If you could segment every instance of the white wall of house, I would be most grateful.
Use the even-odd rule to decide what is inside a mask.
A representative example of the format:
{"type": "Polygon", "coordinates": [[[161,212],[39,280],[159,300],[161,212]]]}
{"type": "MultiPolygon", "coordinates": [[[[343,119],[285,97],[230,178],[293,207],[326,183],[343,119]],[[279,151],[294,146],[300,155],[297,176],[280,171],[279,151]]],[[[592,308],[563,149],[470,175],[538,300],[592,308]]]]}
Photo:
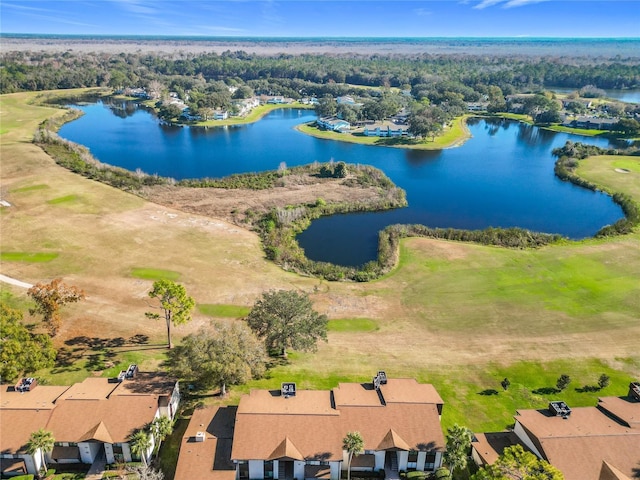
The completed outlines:
{"type": "Polygon", "coordinates": [[[420,471],[424,471],[425,468],[426,452],[422,451],[419,451],[417,455],[417,459],[416,470],[420,471]]]}
{"type": "Polygon", "coordinates": [[[342,462],[339,461],[329,462],[330,470],[330,476],[331,480],[338,480],[340,479],[340,475],[341,467],[342,462]]]}
{"type": "Polygon", "coordinates": [[[535,446],[530,438],[520,423],[516,420],[515,426],[513,431],[524,444],[535,454],[540,458],[542,458],[541,454],[535,446]]]}
{"type": "MultiPolygon", "coordinates": [[[[248,460],[249,475],[249,479],[264,479],[264,460],[248,460]]],[[[298,477],[301,478],[303,477],[298,477]]]]}
{"type": "Polygon", "coordinates": [[[376,451],[372,454],[374,454],[375,460],[375,470],[379,470],[384,469],[384,467],[386,456],[386,451],[376,451]]]}
{"type": "Polygon", "coordinates": [[[274,480],[278,480],[279,465],[279,461],[278,460],[274,460],[273,463],[273,478],[274,480]]]}
{"type": "Polygon", "coordinates": [[[407,470],[408,456],[409,452],[407,451],[398,451],[397,454],[398,466],[398,470],[407,470]]]}
{"type": "Polygon", "coordinates": [[[92,464],[95,459],[103,444],[99,442],[82,442],[78,444],[82,463],[92,464]]]}
{"type": "Polygon", "coordinates": [[[41,466],[41,456],[39,450],[35,455],[23,454],[0,454],[0,458],[13,459],[23,459],[28,473],[36,475],[41,466]]]}
{"type": "Polygon", "coordinates": [[[133,461],[131,452],[130,447],[128,443],[122,443],[121,446],[122,446],[122,450],[123,458],[125,462],[129,462],[133,461]]]}
{"type": "Polygon", "coordinates": [[[304,461],[294,461],[294,478],[299,479],[304,479],[305,477],[305,468],[306,462],[304,461]]]}
{"type": "Polygon", "coordinates": [[[108,443],[104,444],[106,459],[106,463],[108,464],[112,464],[116,462],[115,461],[113,450],[113,445],[108,443]]]}

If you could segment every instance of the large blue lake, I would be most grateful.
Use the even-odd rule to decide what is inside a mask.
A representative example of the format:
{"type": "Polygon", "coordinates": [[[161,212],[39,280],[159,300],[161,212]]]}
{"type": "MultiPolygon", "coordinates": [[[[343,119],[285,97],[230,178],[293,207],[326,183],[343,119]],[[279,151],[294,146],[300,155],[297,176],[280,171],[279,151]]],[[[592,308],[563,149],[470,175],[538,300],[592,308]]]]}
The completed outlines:
{"type": "Polygon", "coordinates": [[[61,127],[60,136],[89,147],[94,156],[104,163],[180,179],[187,178],[220,177],[235,173],[277,169],[281,161],[290,166],[333,160],[372,165],[384,171],[396,184],[407,191],[408,207],[391,211],[330,216],[317,220],[297,238],[309,258],[345,265],[360,265],[377,257],[377,231],[393,223],[418,223],[434,227],[450,227],[470,229],[517,226],[533,230],[561,234],[574,239],[592,236],[603,226],[614,222],[623,216],[621,209],[607,196],[562,182],[554,176],[551,151],[568,140],[583,141],[606,147],[609,141],[551,132],[507,120],[472,119],[468,125],[473,137],[460,147],[439,151],[421,151],[359,145],[313,138],[294,130],[295,125],[315,120],[315,113],[307,110],[276,110],[255,124],[224,128],[177,127],[162,125],[146,110],[123,104],[109,106],[99,103],[80,107],[86,115],[61,127]]]}

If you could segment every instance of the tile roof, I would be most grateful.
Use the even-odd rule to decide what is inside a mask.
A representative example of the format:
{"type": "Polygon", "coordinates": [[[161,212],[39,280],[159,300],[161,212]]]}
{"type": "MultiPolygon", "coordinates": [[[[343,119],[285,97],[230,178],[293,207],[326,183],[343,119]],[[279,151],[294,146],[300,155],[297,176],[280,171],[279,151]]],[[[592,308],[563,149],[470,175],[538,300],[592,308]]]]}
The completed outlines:
{"type": "Polygon", "coordinates": [[[632,480],[628,476],[624,474],[619,470],[604,460],[602,467],[598,480],[632,480]]]}
{"type": "Polygon", "coordinates": [[[300,461],[304,460],[304,457],[288,437],[285,437],[272,453],[267,460],[300,460],[300,461]]]}
{"type": "Polygon", "coordinates": [[[483,462],[483,464],[493,464],[503,452],[505,448],[518,444],[522,445],[525,450],[529,451],[529,449],[520,442],[516,434],[512,432],[493,432],[491,433],[481,433],[475,434],[471,445],[483,462]]]}
{"type": "Polygon", "coordinates": [[[640,402],[630,402],[623,399],[616,400],[609,397],[600,401],[600,407],[585,407],[572,409],[571,415],[566,418],[552,416],[545,410],[521,410],[515,418],[534,438],[541,448],[544,456],[550,463],[563,472],[566,480],[598,480],[602,462],[606,461],[617,468],[625,475],[632,476],[640,463],[640,429],[635,421],[635,428],[619,421],[604,410],[604,405],[631,420],[640,416],[640,402]]]}
{"type": "Polygon", "coordinates": [[[439,420],[439,405],[442,401],[435,391],[411,380],[401,380],[396,382],[390,381],[385,386],[384,397],[369,384],[342,383],[332,391],[298,391],[295,397],[285,398],[273,392],[255,391],[243,396],[239,405],[236,420],[232,456],[234,460],[271,459],[278,448],[283,448],[283,440],[288,439],[303,459],[331,461],[342,460],[342,440],[348,431],[360,431],[364,440],[364,448],[373,450],[388,443],[390,448],[422,450],[444,450],[444,439],[439,420]],[[392,402],[385,402],[387,394],[392,402]]]}
{"type": "Polygon", "coordinates": [[[175,479],[222,480],[235,480],[235,467],[230,460],[233,431],[233,422],[235,415],[236,407],[207,407],[200,409],[196,409],[183,436],[175,475],[175,479]],[[205,442],[195,442],[196,432],[205,432],[205,442]]]}
{"type": "Polygon", "coordinates": [[[57,441],[72,442],[78,442],[88,439],[87,435],[98,434],[101,438],[94,437],[93,439],[103,441],[102,438],[111,438],[115,443],[126,442],[131,434],[153,420],[158,409],[158,396],[149,395],[147,396],[117,396],[102,400],[81,400],[73,399],[61,400],[53,411],[50,420],[47,425],[47,429],[52,431],[57,441]]]}

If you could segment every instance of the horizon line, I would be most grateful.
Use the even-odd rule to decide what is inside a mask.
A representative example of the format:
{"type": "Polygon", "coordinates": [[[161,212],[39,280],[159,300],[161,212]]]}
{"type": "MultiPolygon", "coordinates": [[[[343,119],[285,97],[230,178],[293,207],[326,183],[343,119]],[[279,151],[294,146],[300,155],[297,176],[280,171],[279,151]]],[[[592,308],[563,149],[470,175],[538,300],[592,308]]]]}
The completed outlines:
{"type": "Polygon", "coordinates": [[[527,36],[520,35],[516,36],[378,36],[374,35],[368,36],[341,36],[335,35],[313,36],[260,35],[224,35],[162,34],[91,33],[37,33],[15,32],[0,32],[0,37],[17,37],[21,36],[40,37],[74,37],[79,38],[83,37],[124,38],[164,38],[219,39],[231,40],[236,39],[254,39],[305,40],[322,39],[345,40],[376,39],[384,40],[407,39],[420,39],[424,40],[437,39],[483,39],[536,40],[540,39],[559,40],[569,40],[573,39],[588,40],[640,40],[640,36],[527,36]]]}

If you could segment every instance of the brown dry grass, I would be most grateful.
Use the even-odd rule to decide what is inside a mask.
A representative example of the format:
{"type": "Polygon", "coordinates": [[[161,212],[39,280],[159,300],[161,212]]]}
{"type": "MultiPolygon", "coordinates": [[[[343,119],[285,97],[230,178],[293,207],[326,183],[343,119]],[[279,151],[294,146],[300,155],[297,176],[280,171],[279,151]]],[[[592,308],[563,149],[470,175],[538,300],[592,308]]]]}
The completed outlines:
{"type": "MultiPolygon", "coordinates": [[[[56,111],[27,105],[28,93],[0,97],[2,115],[11,115],[13,126],[2,137],[2,197],[13,205],[1,213],[2,251],[59,252],[59,257],[48,263],[4,262],[3,274],[32,283],[59,277],[86,290],[88,299],[65,310],[66,321],[57,342],[81,335],[104,337],[149,334],[151,343],[164,341],[164,327],[144,317],[151,282],[130,277],[132,268],[157,268],[179,272],[180,280],[199,303],[249,305],[267,289],[297,289],[311,293],[317,309],[333,318],[367,317],[378,321],[380,330],[364,333],[332,333],[316,354],[301,357],[294,369],[369,375],[375,369],[385,366],[403,374],[437,367],[498,362],[508,364],[522,359],[593,358],[636,357],[640,309],[633,299],[638,289],[613,300],[594,290],[594,304],[599,308],[590,313],[577,307],[590,299],[589,293],[564,292],[562,282],[576,288],[584,287],[572,277],[581,267],[562,263],[584,258],[596,278],[635,278],[640,260],[628,252],[640,251],[638,235],[609,242],[594,242],[533,252],[521,252],[425,239],[409,239],[403,243],[401,267],[383,279],[369,284],[331,283],[287,273],[265,259],[257,236],[221,219],[237,200],[228,201],[229,190],[216,197],[197,197],[203,193],[174,191],[178,199],[187,211],[206,204],[208,216],[161,206],[72,174],[60,167],[28,140],[37,123],[56,111]],[[516,283],[531,273],[550,276],[548,293],[536,283],[516,283]],[[573,310],[558,301],[567,293],[577,305],[573,310]],[[48,201],[72,195],[69,201],[51,205],[48,201]],[[567,274],[559,279],[550,277],[556,269],[567,274]],[[553,323],[564,326],[559,331],[548,328],[553,323]]],[[[289,203],[329,196],[325,192],[291,186],[282,202],[289,203]]],[[[174,329],[176,339],[208,323],[208,318],[198,314],[190,324],[174,329]]],[[[242,203],[257,206],[276,199],[241,192],[242,203]]],[[[2,287],[23,298],[25,292],[15,287],[2,287]]]]}

